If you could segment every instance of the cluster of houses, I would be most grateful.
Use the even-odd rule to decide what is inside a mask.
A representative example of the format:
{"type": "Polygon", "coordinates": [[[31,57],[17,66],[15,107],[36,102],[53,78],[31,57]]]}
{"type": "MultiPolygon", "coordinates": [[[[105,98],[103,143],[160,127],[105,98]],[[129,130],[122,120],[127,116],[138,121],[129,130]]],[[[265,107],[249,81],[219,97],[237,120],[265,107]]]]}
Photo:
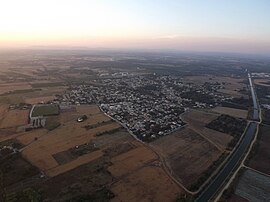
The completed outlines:
{"type": "Polygon", "coordinates": [[[217,91],[222,86],[218,83],[205,83],[205,85],[187,84],[183,82],[183,78],[179,76],[163,76],[150,74],[144,75],[128,77],[128,76],[116,78],[101,78],[96,84],[73,86],[71,91],[59,97],[58,103],[62,105],[69,104],[82,104],[97,103],[104,112],[125,126],[140,139],[144,141],[151,141],[160,137],[168,134],[180,128],[185,124],[180,117],[186,108],[200,108],[213,107],[219,104],[221,100],[225,100],[224,95],[218,94],[217,91]]]}

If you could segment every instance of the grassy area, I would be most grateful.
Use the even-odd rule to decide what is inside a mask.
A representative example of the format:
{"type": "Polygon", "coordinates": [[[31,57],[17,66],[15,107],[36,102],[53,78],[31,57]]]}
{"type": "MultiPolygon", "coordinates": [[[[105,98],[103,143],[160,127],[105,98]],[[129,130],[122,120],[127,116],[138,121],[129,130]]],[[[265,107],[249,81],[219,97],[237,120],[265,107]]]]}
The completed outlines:
{"type": "Polygon", "coordinates": [[[56,105],[38,105],[33,109],[32,116],[32,117],[43,116],[58,115],[59,113],[59,107],[56,105]]]}

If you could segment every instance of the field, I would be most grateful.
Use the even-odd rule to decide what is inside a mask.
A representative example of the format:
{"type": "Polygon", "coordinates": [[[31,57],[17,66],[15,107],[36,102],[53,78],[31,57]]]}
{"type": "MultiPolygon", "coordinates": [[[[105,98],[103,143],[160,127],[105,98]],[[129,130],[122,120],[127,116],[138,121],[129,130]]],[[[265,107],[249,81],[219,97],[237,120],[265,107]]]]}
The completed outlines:
{"type": "Polygon", "coordinates": [[[59,113],[59,107],[56,105],[35,105],[31,115],[31,117],[45,116],[56,115],[60,114],[59,113]]]}
{"type": "Polygon", "coordinates": [[[57,167],[50,169],[46,172],[48,176],[52,177],[73,169],[79,166],[92,161],[102,156],[104,156],[103,155],[102,151],[98,150],[99,151],[92,152],[79,157],[76,159],[65,164],[57,166],[57,167]]]}
{"type": "Polygon", "coordinates": [[[37,88],[52,87],[61,86],[65,86],[65,84],[61,82],[54,82],[56,83],[52,82],[47,83],[49,82],[36,83],[38,82],[34,83],[31,83],[31,85],[33,88],[37,88]]]}
{"type": "Polygon", "coordinates": [[[82,106],[77,106],[76,109],[78,113],[85,114],[94,115],[100,113],[100,112],[99,108],[95,105],[89,105],[91,106],[85,105],[80,105],[82,106]]]}
{"type": "Polygon", "coordinates": [[[44,135],[48,133],[49,132],[45,129],[36,129],[38,130],[34,130],[30,131],[17,134],[16,138],[21,144],[26,145],[27,145],[35,141],[35,139],[38,139],[44,135]]]}
{"type": "Polygon", "coordinates": [[[48,181],[35,185],[42,190],[46,199],[54,198],[67,200],[81,195],[87,193],[86,197],[95,198],[104,197],[111,193],[114,201],[124,200],[133,201],[165,201],[174,201],[178,194],[182,194],[185,192],[175,184],[160,166],[159,158],[153,151],[137,141],[124,129],[117,123],[111,120],[100,111],[98,107],[94,105],[88,106],[77,106],[76,111],[62,112],[57,119],[62,125],[51,131],[43,129],[21,133],[17,135],[17,140],[24,145],[28,145],[23,150],[22,155],[30,162],[44,172],[50,177],[48,181]],[[95,148],[88,150],[83,150],[75,155],[70,153],[73,150],[84,145],[94,145],[95,148]],[[89,118],[81,123],[76,122],[76,118],[85,113],[89,118]],[[51,189],[51,183],[58,183],[57,188],[51,189]],[[87,130],[84,126],[96,126],[87,130]],[[95,134],[105,132],[103,135],[98,136],[95,134]],[[109,189],[102,190],[105,184],[109,189]],[[56,191],[63,194],[55,196],[56,191]],[[128,194],[125,190],[133,189],[128,194]],[[73,189],[72,186],[80,188],[73,189]]]}
{"type": "Polygon", "coordinates": [[[113,185],[111,189],[116,195],[112,200],[112,202],[124,201],[135,202],[140,201],[149,202],[153,201],[158,202],[169,201],[175,201],[177,195],[184,192],[178,188],[164,173],[164,172],[161,168],[153,166],[149,166],[143,168],[121,180],[117,182],[113,185]]]}
{"type": "Polygon", "coordinates": [[[112,161],[113,165],[108,168],[109,172],[111,172],[113,176],[118,177],[120,177],[129,173],[147,164],[156,160],[157,160],[157,156],[150,150],[144,147],[141,146],[139,147],[131,150],[122,154],[116,156],[112,158],[112,161]]]}
{"type": "Polygon", "coordinates": [[[89,198],[89,201],[108,201],[111,197],[108,193],[112,193],[108,189],[104,188],[113,181],[112,177],[106,170],[108,162],[108,159],[101,157],[90,162],[73,169],[60,175],[50,178],[43,183],[36,183],[35,187],[42,192],[42,197],[44,201],[50,201],[54,202],[63,201],[84,201],[77,199],[82,196],[89,198]]]}
{"type": "Polygon", "coordinates": [[[254,83],[258,85],[267,86],[265,87],[270,87],[270,82],[269,78],[267,79],[254,79],[254,83]]]}
{"type": "Polygon", "coordinates": [[[270,145],[270,137],[269,133],[270,129],[270,126],[266,125],[261,125],[259,131],[258,140],[256,148],[254,150],[254,154],[248,164],[251,167],[259,171],[267,174],[270,175],[270,169],[269,171],[270,165],[270,151],[269,153],[270,145]]]}
{"type": "Polygon", "coordinates": [[[16,109],[14,110],[9,110],[4,116],[4,117],[0,123],[0,128],[10,128],[19,126],[28,124],[29,110],[20,110],[16,109]]]}
{"type": "MultiPolygon", "coordinates": [[[[58,86],[56,87],[51,87],[35,89],[29,89],[13,91],[14,92],[2,95],[0,95],[0,103],[7,104],[15,104],[24,103],[28,101],[30,103],[33,101],[35,102],[41,98],[46,98],[55,96],[56,94],[60,94],[64,92],[67,88],[67,86],[58,86]],[[33,99],[35,100],[31,100],[32,99],[33,99]]],[[[45,100],[40,100],[43,101],[45,100]]]]}
{"type": "Polygon", "coordinates": [[[184,128],[172,134],[159,139],[152,143],[155,149],[164,156],[168,166],[173,173],[175,177],[187,187],[196,182],[196,181],[208,168],[222,153],[214,146],[194,131],[188,128],[184,128]]]}
{"type": "Polygon", "coordinates": [[[16,129],[14,128],[8,128],[4,129],[0,129],[0,142],[15,138],[16,136],[17,138],[16,129]]]}
{"type": "Polygon", "coordinates": [[[38,169],[34,166],[32,165],[24,159],[22,157],[20,154],[15,154],[17,155],[13,155],[4,161],[0,163],[0,169],[3,175],[3,180],[2,178],[1,183],[3,183],[3,186],[7,187],[12,185],[20,181],[26,180],[27,178],[32,177],[39,174],[40,173],[38,169]]]}
{"type": "Polygon", "coordinates": [[[229,77],[215,76],[209,75],[205,75],[203,76],[189,76],[185,77],[184,82],[186,83],[190,83],[190,82],[203,85],[206,82],[213,83],[217,83],[215,82],[221,83],[223,88],[218,90],[219,92],[233,96],[238,97],[243,96],[247,96],[240,92],[238,92],[247,86],[242,82],[245,80],[236,78],[229,77]]]}
{"type": "Polygon", "coordinates": [[[38,97],[30,98],[25,99],[25,102],[31,104],[45,103],[52,100],[56,98],[55,96],[46,96],[42,97],[38,97]]]}
{"type": "MultiPolygon", "coordinates": [[[[95,106],[89,106],[88,110],[86,105],[82,107],[78,107],[78,112],[70,112],[74,114],[73,119],[61,120],[61,117],[59,120],[61,124],[59,127],[51,131],[46,132],[46,130],[42,129],[37,130],[23,133],[18,135],[17,139],[24,145],[28,145],[23,152],[23,156],[27,158],[31,162],[42,170],[47,171],[49,175],[53,176],[59,173],[73,168],[87,162],[91,160],[91,158],[81,157],[72,161],[67,165],[63,165],[59,166],[57,162],[53,157],[53,155],[60,152],[65,151],[78,145],[81,145],[89,142],[95,139],[98,141],[99,138],[103,138],[102,136],[96,137],[96,133],[106,132],[108,133],[113,130],[120,128],[119,124],[115,122],[108,122],[108,124],[100,124],[105,121],[110,119],[98,110],[100,110],[95,106]],[[88,118],[85,122],[81,123],[77,123],[76,118],[82,114],[79,112],[84,112],[84,114],[87,114],[88,118]],[[95,125],[96,127],[87,131],[84,127],[89,125],[95,125]]],[[[60,116],[67,116],[64,111],[60,116]]],[[[96,155],[97,157],[100,155],[96,155]]]]}
{"type": "Polygon", "coordinates": [[[74,119],[73,123],[66,124],[55,129],[55,130],[51,131],[37,140],[37,141],[30,145],[23,151],[23,155],[31,162],[42,170],[48,170],[59,165],[52,156],[53,154],[70,149],[70,148],[89,142],[94,139],[96,134],[99,132],[103,132],[108,131],[119,128],[119,124],[113,123],[86,131],[81,125],[76,123],[74,119]]]}
{"type": "Polygon", "coordinates": [[[26,83],[12,83],[12,85],[9,83],[4,84],[0,84],[0,94],[8,93],[13,91],[26,90],[31,90],[32,88],[30,84],[29,86],[29,84],[25,82],[26,83]]]}
{"type": "Polygon", "coordinates": [[[270,191],[269,193],[270,187],[270,177],[263,175],[248,169],[244,173],[241,177],[236,188],[235,194],[250,201],[270,201],[270,191]]]}
{"type": "Polygon", "coordinates": [[[217,147],[220,151],[224,151],[227,147],[227,146],[232,139],[232,138],[233,137],[228,134],[219,132],[220,131],[213,130],[205,127],[206,125],[217,118],[219,116],[216,114],[197,110],[191,110],[186,113],[182,115],[182,117],[183,121],[187,123],[189,128],[193,130],[197,133],[204,137],[204,138],[217,147]]]}
{"type": "Polygon", "coordinates": [[[234,108],[224,107],[216,107],[211,110],[214,112],[218,112],[216,113],[224,114],[232,116],[239,118],[241,118],[246,119],[247,117],[248,112],[247,110],[243,110],[234,108]]]}

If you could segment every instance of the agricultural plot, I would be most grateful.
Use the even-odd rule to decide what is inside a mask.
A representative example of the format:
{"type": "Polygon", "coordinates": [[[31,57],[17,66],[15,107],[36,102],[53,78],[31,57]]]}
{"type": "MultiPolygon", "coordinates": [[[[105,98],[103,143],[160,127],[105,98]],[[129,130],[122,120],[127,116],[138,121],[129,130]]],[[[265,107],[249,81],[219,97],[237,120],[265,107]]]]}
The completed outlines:
{"type": "Polygon", "coordinates": [[[25,100],[26,103],[32,104],[45,103],[49,101],[53,100],[57,97],[53,96],[45,96],[41,97],[27,98],[25,100]]]}
{"type": "Polygon", "coordinates": [[[210,129],[218,131],[222,133],[226,133],[231,135],[234,138],[229,142],[228,147],[229,149],[233,149],[234,147],[237,143],[243,133],[244,132],[247,125],[247,121],[244,119],[236,118],[228,115],[224,115],[222,114],[216,119],[207,124],[206,127],[210,129]]]}
{"type": "Polygon", "coordinates": [[[239,195],[241,197],[253,202],[268,201],[270,201],[270,191],[269,193],[270,187],[270,177],[260,174],[254,171],[247,169],[241,177],[238,184],[236,188],[235,194],[239,195]]]}
{"type": "MultiPolygon", "coordinates": [[[[74,158],[68,159],[61,163],[59,159],[69,157],[64,155],[67,151],[79,145],[87,144],[97,139],[98,148],[104,149],[109,145],[116,142],[123,137],[130,137],[126,134],[117,136],[112,132],[122,127],[117,123],[113,121],[104,124],[102,124],[110,119],[102,113],[94,106],[84,106],[82,107],[78,106],[78,111],[68,112],[64,112],[59,117],[49,116],[54,119],[56,118],[60,125],[52,130],[41,129],[33,131],[26,132],[18,135],[17,139],[24,145],[28,145],[23,152],[23,156],[43,171],[48,171],[49,176],[54,176],[74,168],[82,164],[84,164],[95,158],[90,158],[91,152],[81,156],[77,156],[74,158]],[[77,123],[77,117],[81,115],[82,112],[88,116],[88,119],[81,123],[77,123]],[[108,137],[113,142],[107,141],[101,142],[106,139],[103,135],[108,137]],[[86,129],[86,126],[96,126],[89,129],[86,129]],[[73,115],[68,117],[67,114],[73,115]],[[100,136],[96,135],[100,134],[100,136]]],[[[54,108],[47,111],[47,107],[39,109],[39,114],[49,113],[47,112],[55,113],[56,109],[54,108]]],[[[99,154],[97,157],[104,153],[98,150],[99,154]]],[[[49,107],[54,106],[55,105],[49,105],[49,107]]]]}
{"type": "Polygon", "coordinates": [[[95,151],[88,154],[83,155],[69,162],[58,166],[54,168],[50,169],[46,171],[47,175],[51,177],[56,176],[62,173],[66,172],[75,168],[79,166],[80,165],[82,165],[92,161],[98,158],[103,156],[103,155],[102,151],[98,150],[99,151],[95,151]]]}
{"type": "Polygon", "coordinates": [[[230,77],[224,77],[220,76],[218,77],[210,75],[206,75],[202,76],[186,76],[184,82],[187,83],[192,83],[203,84],[206,82],[212,83],[216,83],[217,82],[221,84],[222,88],[218,90],[219,92],[236,97],[244,96],[246,95],[242,94],[241,90],[246,87],[246,84],[243,83],[244,80],[230,77]]]}
{"type": "Polygon", "coordinates": [[[113,179],[112,177],[106,170],[108,162],[108,159],[101,157],[95,159],[90,162],[83,165],[77,167],[69,171],[48,179],[45,183],[41,183],[36,185],[37,189],[42,191],[42,196],[43,200],[51,201],[82,201],[84,196],[85,201],[87,197],[91,201],[107,201],[114,196],[109,190],[104,187],[111,183],[113,179]],[[80,196],[82,199],[80,200],[80,196]]]}
{"type": "Polygon", "coordinates": [[[32,89],[31,85],[30,85],[27,83],[23,83],[19,82],[21,83],[12,83],[12,86],[10,83],[0,84],[0,94],[3,94],[15,91],[30,90],[32,89]]]}
{"type": "Polygon", "coordinates": [[[35,106],[34,106],[31,116],[31,117],[46,116],[58,115],[59,113],[59,107],[56,105],[37,105],[35,106]]]}
{"type": "Polygon", "coordinates": [[[97,133],[102,132],[108,132],[112,130],[116,129],[121,126],[115,122],[110,124],[92,129],[87,131],[77,123],[75,121],[72,123],[66,124],[63,126],[59,127],[45,135],[40,138],[32,144],[27,147],[23,152],[24,156],[31,162],[42,170],[47,170],[59,165],[57,162],[52,156],[52,155],[62,151],[64,151],[79,145],[92,141],[95,137],[97,133]]]}
{"type": "Polygon", "coordinates": [[[185,192],[181,189],[169,179],[161,168],[153,166],[147,166],[130,175],[114,184],[111,189],[115,195],[115,198],[112,199],[112,202],[124,201],[128,201],[133,202],[140,201],[151,202],[149,201],[161,202],[166,201],[170,202],[175,201],[178,195],[185,192]]]}
{"type": "Polygon", "coordinates": [[[221,154],[221,152],[214,146],[190,128],[185,128],[174,133],[170,135],[159,139],[152,143],[156,150],[165,157],[166,162],[168,166],[176,178],[181,182],[187,187],[195,183],[202,175],[221,154]]]}
{"type": "Polygon", "coordinates": [[[3,176],[1,183],[3,183],[3,186],[7,187],[24,180],[30,177],[32,177],[39,174],[40,173],[38,169],[34,166],[24,159],[22,157],[20,154],[16,154],[11,156],[0,164],[0,168],[2,172],[3,176]]]}
{"type": "Polygon", "coordinates": [[[204,138],[217,147],[220,151],[224,151],[232,139],[232,138],[233,137],[228,134],[207,128],[205,126],[218,117],[218,115],[213,113],[206,112],[197,110],[190,110],[182,115],[182,117],[183,121],[187,123],[189,128],[193,130],[197,133],[204,137],[204,138]]]}
{"type": "Polygon", "coordinates": [[[10,128],[25,125],[28,123],[29,111],[30,110],[20,110],[14,109],[16,110],[9,110],[5,115],[3,119],[0,124],[0,128],[10,128]]]}
{"type": "Polygon", "coordinates": [[[154,161],[157,160],[157,156],[150,150],[145,147],[141,146],[139,147],[131,150],[127,152],[114,157],[111,160],[113,164],[113,165],[108,168],[108,169],[112,174],[112,175],[116,177],[120,177],[129,173],[145,165],[146,164],[154,161]]]}
{"type": "Polygon", "coordinates": [[[77,106],[76,109],[78,113],[85,114],[94,115],[100,113],[101,113],[101,112],[98,106],[96,105],[79,105],[81,106],[77,106]]]}
{"type": "Polygon", "coordinates": [[[258,141],[256,146],[254,150],[254,154],[249,162],[249,166],[259,171],[267,174],[270,175],[270,169],[269,171],[270,165],[270,126],[266,125],[261,125],[259,130],[258,141]]]}
{"type": "Polygon", "coordinates": [[[253,81],[256,85],[260,85],[268,87],[270,87],[270,80],[268,79],[254,79],[254,81],[253,81]]]}
{"type": "Polygon", "coordinates": [[[61,82],[48,82],[50,83],[46,82],[39,83],[35,82],[37,83],[31,83],[31,86],[34,88],[39,88],[54,87],[61,86],[65,86],[65,84],[61,82]]]}
{"type": "Polygon", "coordinates": [[[235,117],[240,118],[246,119],[248,114],[248,111],[247,110],[243,110],[234,108],[224,107],[216,107],[211,110],[214,112],[216,112],[220,114],[224,114],[235,117]]]}
{"type": "Polygon", "coordinates": [[[45,129],[36,129],[38,130],[34,130],[26,132],[25,132],[18,134],[16,138],[21,144],[26,145],[27,145],[37,140],[41,137],[47,134],[48,131],[45,129]]]}
{"type": "Polygon", "coordinates": [[[16,129],[14,128],[6,128],[4,129],[0,129],[0,142],[15,138],[16,136],[17,138],[18,134],[16,134],[16,129]]]}

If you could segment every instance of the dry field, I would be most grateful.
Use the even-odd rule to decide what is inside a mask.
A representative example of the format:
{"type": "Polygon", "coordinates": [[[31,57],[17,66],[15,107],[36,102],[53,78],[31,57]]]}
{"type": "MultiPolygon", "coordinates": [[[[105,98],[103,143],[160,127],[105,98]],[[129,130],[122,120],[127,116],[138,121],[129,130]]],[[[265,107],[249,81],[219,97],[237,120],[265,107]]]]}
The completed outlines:
{"type": "Polygon", "coordinates": [[[87,143],[96,139],[103,138],[102,136],[96,136],[97,133],[108,132],[121,127],[118,123],[114,122],[109,122],[106,124],[100,124],[104,121],[110,120],[109,118],[99,111],[99,109],[95,106],[77,106],[77,112],[65,112],[60,115],[59,121],[61,122],[61,126],[51,131],[41,130],[36,130],[20,134],[17,138],[21,143],[28,146],[24,149],[23,154],[28,160],[42,170],[47,171],[49,175],[53,176],[58,174],[62,171],[64,172],[75,167],[85,163],[91,161],[91,158],[87,158],[83,156],[70,162],[66,166],[65,164],[60,166],[57,162],[53,157],[53,155],[60,152],[65,151],[78,145],[81,145],[87,143]],[[87,120],[81,123],[76,122],[77,117],[81,115],[82,112],[88,116],[87,120]],[[84,127],[84,126],[94,125],[95,127],[91,129],[87,130],[84,127]],[[66,115],[70,113],[73,113],[72,119],[66,115]],[[70,118],[65,119],[64,117],[68,117],[70,118]]]}
{"type": "Polygon", "coordinates": [[[34,104],[43,103],[41,102],[45,103],[49,101],[53,100],[57,97],[53,96],[44,96],[46,97],[41,97],[27,98],[26,97],[25,102],[30,104],[34,104]]]}
{"type": "Polygon", "coordinates": [[[0,121],[4,119],[8,111],[9,105],[7,104],[0,104],[0,121]]]}
{"type": "Polygon", "coordinates": [[[158,202],[165,202],[163,201],[170,202],[175,201],[178,194],[184,193],[175,183],[170,180],[161,168],[152,166],[148,166],[143,168],[121,180],[115,183],[111,188],[116,196],[110,201],[115,202],[123,201],[136,202],[138,201],[149,202],[153,201],[158,202]]]}
{"type": "Polygon", "coordinates": [[[206,139],[211,143],[217,147],[220,151],[224,151],[226,148],[228,144],[232,139],[233,137],[228,134],[222,133],[205,127],[205,125],[209,123],[213,120],[217,118],[218,116],[217,114],[196,110],[191,110],[182,115],[182,117],[183,121],[187,123],[189,128],[193,130],[202,136],[206,139]]]}
{"type": "Polygon", "coordinates": [[[213,113],[205,112],[204,111],[189,109],[186,113],[182,114],[181,118],[186,122],[189,124],[197,125],[202,127],[214,120],[218,117],[218,115],[213,113]]]}
{"type": "Polygon", "coordinates": [[[1,122],[0,127],[1,128],[8,128],[15,127],[23,125],[26,125],[28,123],[29,111],[30,110],[20,110],[14,109],[16,110],[9,110],[5,115],[5,116],[1,122]]]}
{"type": "Polygon", "coordinates": [[[218,91],[225,94],[230,95],[236,97],[245,96],[247,96],[240,93],[239,94],[239,90],[240,90],[247,86],[243,83],[243,79],[239,79],[230,77],[218,77],[210,75],[205,75],[201,76],[189,76],[184,78],[186,79],[182,80],[186,83],[193,83],[201,85],[205,83],[205,82],[214,83],[218,82],[221,83],[225,84],[223,85],[224,89],[219,89],[218,91]]]}
{"type": "Polygon", "coordinates": [[[270,126],[266,125],[261,125],[260,128],[259,133],[259,137],[255,151],[255,153],[253,157],[251,159],[249,163],[249,166],[253,168],[269,175],[270,175],[270,132],[270,126]]]}
{"type": "Polygon", "coordinates": [[[18,134],[16,139],[22,144],[25,145],[27,145],[33,142],[37,139],[38,139],[44,135],[48,133],[49,132],[45,129],[37,129],[35,130],[30,131],[26,132],[25,132],[18,134]]]}
{"type": "Polygon", "coordinates": [[[184,128],[174,133],[156,140],[152,144],[158,153],[162,154],[168,166],[176,178],[186,186],[188,186],[195,182],[212,163],[217,160],[221,153],[217,148],[207,141],[193,130],[188,128],[184,128]]]}
{"type": "Polygon", "coordinates": [[[241,118],[246,119],[247,117],[248,111],[246,110],[237,109],[233,108],[225,107],[216,107],[211,110],[214,112],[218,112],[216,113],[224,114],[232,116],[239,118],[241,118]]]}
{"type": "Polygon", "coordinates": [[[248,169],[244,172],[242,176],[241,176],[235,191],[235,194],[249,201],[270,201],[270,191],[269,193],[270,187],[270,177],[260,174],[254,171],[248,169]]]}
{"type": "Polygon", "coordinates": [[[82,165],[92,161],[98,158],[103,156],[103,152],[99,150],[81,156],[74,160],[62,165],[60,165],[54,168],[48,170],[46,173],[48,176],[53,177],[65,172],[73,169],[79,166],[80,165],[82,165]]]}
{"type": "Polygon", "coordinates": [[[220,200],[220,202],[228,202],[226,201],[231,202],[250,202],[248,200],[241,197],[235,194],[232,194],[232,195],[229,200],[225,199],[226,200],[220,200]]]}
{"type": "MultiPolygon", "coordinates": [[[[123,128],[111,133],[106,133],[100,136],[96,136],[97,132],[108,131],[121,127],[115,122],[110,122],[98,125],[103,121],[110,119],[98,110],[97,106],[77,106],[77,112],[64,112],[58,117],[62,124],[61,126],[51,131],[40,129],[18,134],[17,140],[23,144],[28,146],[22,151],[23,156],[30,162],[48,175],[52,179],[58,180],[63,176],[67,176],[79,169],[81,169],[85,166],[97,169],[101,164],[94,165],[101,159],[106,159],[110,162],[104,171],[107,175],[106,180],[110,178],[114,179],[114,183],[108,187],[115,195],[112,201],[174,201],[178,195],[185,192],[176,185],[159,165],[158,157],[153,151],[137,141],[123,128]],[[65,151],[78,145],[81,145],[90,142],[94,143],[98,149],[82,155],[61,164],[56,161],[54,154],[65,151]],[[85,113],[89,118],[81,123],[76,123],[76,118],[85,113]],[[97,127],[87,130],[83,127],[89,125],[97,125],[97,127]],[[63,118],[70,114],[73,119],[69,118],[63,118]]],[[[99,175],[96,170],[94,176],[98,175],[94,182],[98,184],[103,183],[103,179],[98,178],[99,175]]],[[[67,180],[72,182],[73,177],[67,180]]],[[[87,176],[87,171],[83,175],[87,176]]]]}
{"type": "Polygon", "coordinates": [[[267,86],[265,87],[270,87],[270,79],[254,79],[254,83],[258,85],[267,86]]]}
{"type": "Polygon", "coordinates": [[[14,128],[8,128],[6,129],[0,129],[0,142],[15,138],[19,135],[17,134],[16,133],[16,129],[14,128]]]}
{"type": "Polygon", "coordinates": [[[118,178],[131,172],[132,172],[141,167],[156,160],[157,160],[158,157],[149,149],[143,146],[141,146],[124,153],[112,158],[111,160],[113,164],[113,165],[108,168],[109,172],[114,176],[118,178]]]}
{"type": "Polygon", "coordinates": [[[105,134],[101,136],[97,136],[93,141],[97,147],[101,149],[105,149],[109,147],[114,147],[115,145],[117,146],[123,143],[128,143],[133,141],[134,140],[132,136],[123,128],[124,129],[119,129],[117,132],[109,134],[105,134]]]}
{"type": "Polygon", "coordinates": [[[78,113],[83,114],[95,115],[96,114],[101,113],[101,112],[98,106],[96,105],[79,105],[81,106],[77,106],[76,109],[78,113]]]}
{"type": "Polygon", "coordinates": [[[120,125],[114,122],[110,124],[95,128],[87,131],[79,124],[75,122],[73,123],[71,122],[62,126],[61,126],[54,130],[49,132],[30,145],[23,151],[23,155],[31,162],[42,170],[47,170],[58,166],[58,164],[52,155],[62,151],[64,151],[79,145],[90,142],[91,140],[95,139],[95,135],[100,132],[110,131],[116,129],[120,127],[120,125]]]}
{"type": "Polygon", "coordinates": [[[34,98],[34,99],[42,97],[48,97],[63,93],[66,89],[68,87],[63,86],[61,87],[54,87],[38,89],[31,89],[33,90],[29,92],[17,93],[0,96],[0,103],[11,104],[17,104],[21,103],[26,102],[34,98]]]}
{"type": "Polygon", "coordinates": [[[9,93],[7,92],[18,90],[23,90],[32,89],[32,86],[27,83],[7,83],[3,84],[0,84],[0,94],[9,93]]]}

